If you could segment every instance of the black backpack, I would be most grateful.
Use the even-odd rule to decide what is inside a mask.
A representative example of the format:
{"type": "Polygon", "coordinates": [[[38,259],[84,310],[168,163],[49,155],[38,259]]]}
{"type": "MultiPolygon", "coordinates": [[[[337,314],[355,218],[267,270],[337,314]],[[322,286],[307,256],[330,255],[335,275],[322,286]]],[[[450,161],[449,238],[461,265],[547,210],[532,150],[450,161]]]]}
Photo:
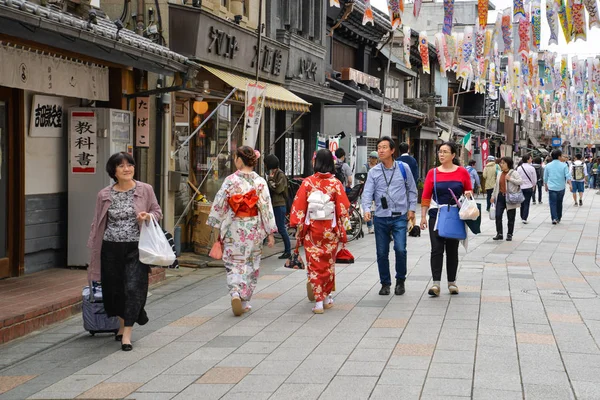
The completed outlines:
{"type": "Polygon", "coordinates": [[[346,183],[346,177],[343,171],[343,164],[345,164],[341,162],[337,162],[335,165],[335,170],[334,175],[336,179],[338,179],[344,186],[346,183]]]}

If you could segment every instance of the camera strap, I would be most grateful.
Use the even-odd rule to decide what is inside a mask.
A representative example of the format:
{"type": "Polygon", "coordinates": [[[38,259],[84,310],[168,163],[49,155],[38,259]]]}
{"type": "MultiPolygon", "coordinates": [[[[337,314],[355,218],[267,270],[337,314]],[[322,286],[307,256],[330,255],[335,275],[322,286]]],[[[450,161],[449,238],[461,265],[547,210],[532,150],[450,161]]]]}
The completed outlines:
{"type": "Polygon", "coordinates": [[[385,167],[383,166],[383,162],[381,165],[382,173],[387,186],[386,191],[386,195],[389,195],[389,188],[393,179],[395,173],[396,167],[396,162],[394,162],[394,166],[392,174],[389,182],[388,182],[385,171],[385,167]]]}

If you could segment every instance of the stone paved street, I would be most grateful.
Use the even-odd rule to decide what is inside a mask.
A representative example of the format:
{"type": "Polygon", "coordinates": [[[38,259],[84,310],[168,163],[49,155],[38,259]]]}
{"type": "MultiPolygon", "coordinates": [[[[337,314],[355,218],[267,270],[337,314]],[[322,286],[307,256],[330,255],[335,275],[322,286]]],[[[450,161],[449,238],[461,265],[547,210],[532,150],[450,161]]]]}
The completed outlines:
{"type": "Polygon", "coordinates": [[[357,263],[337,266],[335,308],[314,316],[306,296],[306,272],[283,269],[281,260],[272,257],[264,261],[252,313],[237,318],[232,315],[222,270],[197,270],[152,290],[148,307],[151,323],[134,329],[134,352],[124,353],[111,336],[90,336],[82,330],[80,315],[46,330],[0,347],[0,399],[126,398],[131,399],[443,399],[600,399],[600,274],[598,250],[600,196],[587,190],[583,207],[573,207],[570,195],[565,198],[565,213],[561,225],[551,226],[547,203],[531,206],[530,224],[523,225],[517,215],[514,242],[492,242],[496,229],[485,213],[482,234],[470,239],[468,254],[461,246],[458,282],[461,294],[450,298],[443,280],[441,297],[431,298],[425,293],[430,283],[429,240],[425,232],[421,238],[408,238],[409,274],[405,296],[380,296],[373,234],[349,245],[357,263]]]}

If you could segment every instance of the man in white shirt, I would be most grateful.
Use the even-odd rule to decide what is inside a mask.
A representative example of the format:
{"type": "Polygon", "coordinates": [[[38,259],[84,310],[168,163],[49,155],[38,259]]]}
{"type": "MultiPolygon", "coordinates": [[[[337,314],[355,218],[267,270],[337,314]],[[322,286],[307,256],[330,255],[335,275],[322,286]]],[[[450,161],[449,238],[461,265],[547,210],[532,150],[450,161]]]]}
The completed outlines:
{"type": "Polygon", "coordinates": [[[570,168],[570,172],[573,179],[572,184],[572,193],[574,202],[574,206],[583,206],[582,199],[585,188],[585,182],[588,175],[587,169],[585,164],[583,163],[581,154],[578,154],[575,156],[576,160],[572,164],[570,168]],[[579,193],[579,204],[577,201],[577,193],[579,193]]]}
{"type": "Polygon", "coordinates": [[[522,159],[521,165],[516,169],[522,179],[521,189],[525,199],[521,205],[520,210],[520,215],[523,223],[527,225],[531,200],[533,193],[533,189],[537,182],[537,174],[535,169],[532,164],[532,155],[526,154],[522,159]]]}

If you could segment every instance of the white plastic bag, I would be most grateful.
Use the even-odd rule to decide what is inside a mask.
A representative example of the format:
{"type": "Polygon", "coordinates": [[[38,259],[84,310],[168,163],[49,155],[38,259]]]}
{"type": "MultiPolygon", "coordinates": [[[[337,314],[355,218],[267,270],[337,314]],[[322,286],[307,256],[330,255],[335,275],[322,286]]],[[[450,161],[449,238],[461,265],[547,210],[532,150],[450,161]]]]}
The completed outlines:
{"type": "Polygon", "coordinates": [[[489,219],[491,220],[495,220],[496,218],[496,209],[494,204],[491,204],[491,206],[489,212],[489,219]]]}
{"type": "Polygon", "coordinates": [[[176,258],[171,246],[161,228],[155,219],[153,215],[151,215],[151,220],[142,222],[139,244],[139,258],[142,263],[149,265],[164,266],[168,266],[172,265],[176,258]]]}
{"type": "Polygon", "coordinates": [[[479,210],[475,201],[471,195],[471,198],[465,197],[465,198],[460,207],[459,216],[461,220],[476,220],[480,215],[479,210]]]}

